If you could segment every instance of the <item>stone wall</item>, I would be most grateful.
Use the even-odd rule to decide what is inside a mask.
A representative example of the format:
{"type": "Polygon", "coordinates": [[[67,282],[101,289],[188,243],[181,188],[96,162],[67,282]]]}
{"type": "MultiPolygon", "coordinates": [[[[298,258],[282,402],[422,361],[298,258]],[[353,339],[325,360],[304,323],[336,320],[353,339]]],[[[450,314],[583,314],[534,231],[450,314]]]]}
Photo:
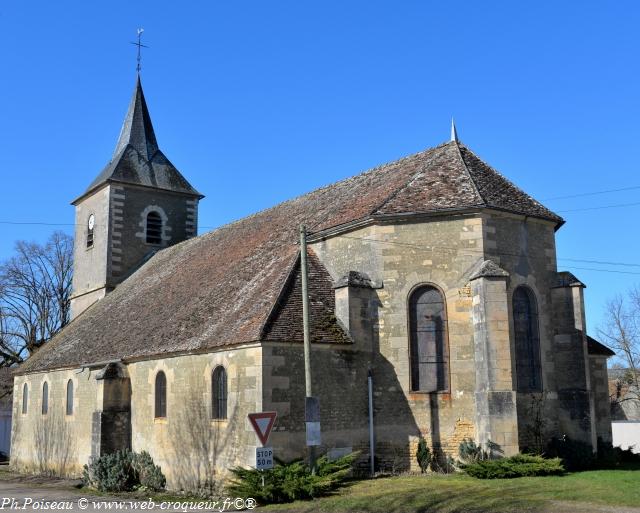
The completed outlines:
{"type": "Polygon", "coordinates": [[[590,369],[591,389],[594,401],[594,406],[596,418],[596,435],[607,443],[612,441],[611,407],[610,403],[608,383],[607,356],[590,355],[589,359],[590,369]]]}
{"type": "Polygon", "coordinates": [[[238,465],[251,465],[255,458],[256,437],[247,419],[248,412],[262,411],[262,384],[260,378],[260,368],[262,364],[262,348],[257,347],[230,349],[207,354],[193,355],[132,363],[127,366],[132,386],[132,447],[135,452],[147,451],[162,468],[172,489],[194,489],[207,487],[209,482],[224,476],[228,468],[238,465]],[[227,370],[228,382],[227,420],[212,420],[211,381],[213,371],[220,364],[227,370]],[[154,390],[155,376],[161,369],[167,377],[167,416],[162,419],[154,419],[154,390]]]}
{"type": "MultiPolygon", "coordinates": [[[[336,281],[350,271],[366,273],[372,281],[384,286],[372,291],[376,301],[370,301],[371,334],[359,333],[354,337],[356,346],[366,361],[365,350],[370,353],[368,359],[373,369],[376,448],[380,467],[397,470],[416,469],[415,448],[421,435],[438,451],[457,454],[458,439],[462,436],[475,438],[475,373],[473,327],[471,321],[472,298],[468,282],[469,275],[483,255],[483,220],[477,217],[457,216],[446,220],[426,219],[421,222],[371,226],[323,241],[312,243],[312,247],[336,281]],[[448,325],[450,388],[448,392],[433,394],[411,392],[407,306],[410,293],[421,284],[433,284],[445,295],[448,325]]],[[[340,399],[361,415],[359,425],[366,423],[366,375],[360,374],[358,386],[364,396],[358,400],[359,407],[350,404],[352,390],[340,399]]],[[[366,430],[359,433],[361,440],[367,436],[366,430]]]]}
{"type": "Polygon", "coordinates": [[[115,286],[127,276],[149,256],[150,252],[178,243],[195,235],[197,228],[197,200],[190,196],[149,188],[128,185],[118,186],[117,201],[112,208],[112,234],[113,242],[110,257],[110,269],[109,284],[115,286]],[[163,220],[162,242],[158,245],[146,243],[146,216],[151,211],[157,212],[163,220]]]}
{"type": "Polygon", "coordinates": [[[14,377],[14,392],[11,465],[21,471],[62,475],[79,476],[82,471],[82,465],[88,462],[91,452],[92,415],[95,410],[98,388],[96,378],[97,370],[81,369],[72,369],[14,377]],[[74,384],[74,406],[72,415],[66,415],[66,392],[67,382],[71,379],[74,384]],[[45,380],[49,387],[49,405],[47,415],[42,415],[42,390],[45,380]],[[23,386],[27,382],[29,389],[27,414],[22,413],[23,386]]]}
{"type": "Polygon", "coordinates": [[[75,317],[96,301],[104,297],[108,271],[107,266],[109,247],[110,208],[111,187],[107,185],[85,199],[75,207],[74,260],[73,291],[71,303],[71,316],[75,317]],[[95,219],[93,245],[88,248],[87,243],[88,220],[92,213],[95,219]]]}
{"type": "Polygon", "coordinates": [[[167,476],[168,486],[173,489],[194,489],[206,487],[207,483],[224,475],[230,466],[251,465],[255,456],[256,438],[247,420],[247,413],[262,410],[261,347],[245,348],[131,363],[124,366],[130,380],[130,415],[120,403],[124,401],[118,390],[100,378],[101,369],[77,369],[17,376],[14,385],[13,425],[11,465],[22,471],[60,475],[79,476],[92,455],[128,447],[137,452],[148,451],[167,476]],[[228,418],[224,420],[211,420],[211,374],[218,365],[224,366],[228,376],[228,418]],[[160,419],[154,418],[154,391],[155,375],[162,369],[167,377],[167,417],[160,419]],[[74,415],[66,416],[66,383],[70,378],[74,383],[74,415]],[[46,379],[49,385],[49,414],[41,414],[42,385],[46,379]],[[25,416],[21,413],[23,385],[26,381],[29,386],[28,412],[25,416]]]}
{"type": "Polygon", "coordinates": [[[76,204],[76,221],[74,255],[74,272],[72,310],[73,318],[109,292],[158,249],[172,245],[197,235],[198,199],[192,196],[128,184],[111,184],[103,187],[76,204]],[[163,221],[162,241],[159,245],[146,243],[146,215],[152,211],[157,212],[163,221]],[[95,216],[94,239],[93,246],[87,248],[87,222],[91,213],[95,216]]]}

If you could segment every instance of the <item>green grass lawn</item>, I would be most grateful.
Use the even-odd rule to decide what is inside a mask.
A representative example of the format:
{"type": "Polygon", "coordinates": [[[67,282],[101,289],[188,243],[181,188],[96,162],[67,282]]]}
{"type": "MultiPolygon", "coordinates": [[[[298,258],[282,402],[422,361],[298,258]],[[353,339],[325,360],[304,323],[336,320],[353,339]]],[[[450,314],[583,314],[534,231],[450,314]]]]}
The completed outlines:
{"type": "Polygon", "coordinates": [[[344,488],[335,495],[313,501],[269,506],[261,509],[265,511],[311,512],[424,513],[492,512],[509,513],[528,511],[597,511],[598,506],[640,507],[640,470],[602,470],[568,474],[564,476],[522,478],[503,480],[479,480],[462,474],[391,477],[355,482],[344,488]],[[561,505],[553,501],[564,501],[561,505]]]}

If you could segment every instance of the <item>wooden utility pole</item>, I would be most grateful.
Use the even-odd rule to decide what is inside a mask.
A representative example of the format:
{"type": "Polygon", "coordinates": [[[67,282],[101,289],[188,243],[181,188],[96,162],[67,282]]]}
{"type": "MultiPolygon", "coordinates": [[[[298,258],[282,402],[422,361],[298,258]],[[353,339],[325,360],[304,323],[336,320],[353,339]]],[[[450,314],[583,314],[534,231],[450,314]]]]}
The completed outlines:
{"type": "Polygon", "coordinates": [[[307,397],[312,397],[312,388],[310,362],[310,336],[309,313],[308,280],[307,252],[306,233],[306,229],[304,225],[300,225],[300,230],[301,271],[302,291],[303,315],[304,351],[305,377],[305,388],[307,397]]]}
{"type": "MultiPolygon", "coordinates": [[[[311,351],[310,346],[309,298],[308,291],[308,276],[307,253],[306,230],[305,225],[300,225],[300,247],[301,269],[303,316],[304,350],[305,382],[305,390],[306,396],[305,405],[308,406],[312,397],[312,390],[311,367],[310,355],[311,351]]],[[[316,470],[315,453],[315,445],[308,446],[309,454],[309,465],[314,475],[316,470]]],[[[305,425],[307,430],[309,428],[308,421],[311,419],[307,418],[308,412],[305,412],[305,425]]]]}

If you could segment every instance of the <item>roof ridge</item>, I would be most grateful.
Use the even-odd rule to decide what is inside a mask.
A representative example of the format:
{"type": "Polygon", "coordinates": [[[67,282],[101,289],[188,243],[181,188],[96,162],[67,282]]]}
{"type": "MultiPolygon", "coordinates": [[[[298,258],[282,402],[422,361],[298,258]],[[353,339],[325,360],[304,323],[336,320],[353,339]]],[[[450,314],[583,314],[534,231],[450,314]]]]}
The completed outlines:
{"type": "MultiPolygon", "coordinates": [[[[362,171],[358,173],[335,181],[326,185],[316,188],[280,202],[276,204],[254,212],[244,217],[230,221],[224,224],[214,228],[210,231],[204,233],[196,238],[210,234],[220,229],[229,227],[233,225],[250,219],[285,205],[299,200],[307,196],[333,187],[337,185],[389,167],[398,164],[405,162],[449,144],[449,141],[441,144],[415,153],[396,160],[392,160],[385,163],[362,171]]],[[[307,226],[307,229],[322,223],[320,222],[307,226]]]]}
{"type": "Polygon", "coordinates": [[[467,174],[476,193],[480,199],[483,204],[488,207],[488,202],[481,193],[468,167],[460,149],[460,144],[457,138],[454,142],[457,150],[457,153],[467,174]]]}

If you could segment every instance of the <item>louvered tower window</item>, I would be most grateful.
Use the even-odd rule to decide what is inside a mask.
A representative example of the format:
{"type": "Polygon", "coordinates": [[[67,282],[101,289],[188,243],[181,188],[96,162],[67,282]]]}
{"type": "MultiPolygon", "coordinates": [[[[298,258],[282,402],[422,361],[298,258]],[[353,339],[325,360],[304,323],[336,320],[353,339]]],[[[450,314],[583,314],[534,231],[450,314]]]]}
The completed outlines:
{"type": "Polygon", "coordinates": [[[167,409],[167,399],[166,395],[167,391],[167,385],[165,373],[161,371],[157,373],[155,381],[155,410],[154,414],[155,418],[165,418],[167,409]]]}
{"type": "Polygon", "coordinates": [[[156,212],[151,212],[147,215],[146,224],[146,242],[150,244],[161,244],[162,240],[162,219],[160,215],[156,212]]]}
{"type": "Polygon", "coordinates": [[[212,378],[212,419],[227,419],[227,373],[223,366],[219,366],[213,371],[212,378]]]}
{"type": "Polygon", "coordinates": [[[411,391],[422,392],[434,392],[449,391],[449,377],[446,310],[443,295],[438,289],[432,286],[423,286],[414,291],[409,298],[411,386],[411,391]]]}
{"type": "Polygon", "coordinates": [[[524,286],[520,286],[514,291],[513,300],[513,314],[515,342],[517,387],[518,392],[538,392],[542,390],[540,354],[540,347],[537,306],[535,298],[531,290],[524,286]]]}

